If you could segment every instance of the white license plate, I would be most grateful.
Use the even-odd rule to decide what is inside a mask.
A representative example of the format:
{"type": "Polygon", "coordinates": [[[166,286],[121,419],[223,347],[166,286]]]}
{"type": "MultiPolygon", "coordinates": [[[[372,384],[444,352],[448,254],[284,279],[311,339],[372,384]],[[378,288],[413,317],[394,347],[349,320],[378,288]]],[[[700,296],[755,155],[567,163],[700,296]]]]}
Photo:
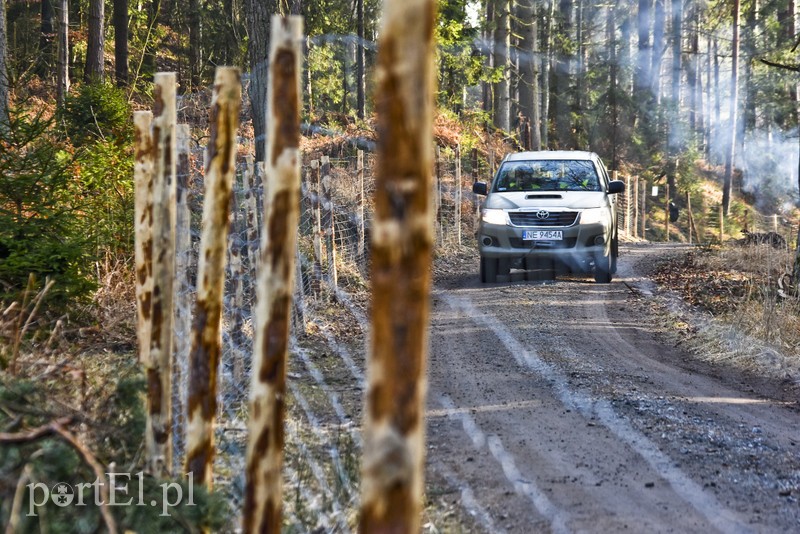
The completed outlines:
{"type": "Polygon", "coordinates": [[[563,238],[562,231],[542,230],[523,230],[523,240],[544,241],[549,241],[562,240],[563,238]]]}

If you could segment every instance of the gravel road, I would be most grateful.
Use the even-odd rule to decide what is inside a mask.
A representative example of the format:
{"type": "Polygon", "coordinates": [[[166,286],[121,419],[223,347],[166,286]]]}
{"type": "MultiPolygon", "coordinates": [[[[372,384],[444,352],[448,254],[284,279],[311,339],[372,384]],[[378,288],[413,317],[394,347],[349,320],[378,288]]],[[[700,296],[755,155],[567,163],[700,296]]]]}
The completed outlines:
{"type": "Polygon", "coordinates": [[[561,277],[554,281],[527,282],[515,271],[509,280],[485,286],[479,283],[477,258],[452,265],[438,280],[433,299],[428,404],[428,484],[460,507],[470,529],[489,532],[800,532],[800,412],[795,382],[744,375],[737,370],[700,361],[673,334],[668,313],[654,313],[645,268],[653,258],[680,251],[675,248],[624,246],[618,275],[610,285],[595,284],[590,277],[561,277]]]}

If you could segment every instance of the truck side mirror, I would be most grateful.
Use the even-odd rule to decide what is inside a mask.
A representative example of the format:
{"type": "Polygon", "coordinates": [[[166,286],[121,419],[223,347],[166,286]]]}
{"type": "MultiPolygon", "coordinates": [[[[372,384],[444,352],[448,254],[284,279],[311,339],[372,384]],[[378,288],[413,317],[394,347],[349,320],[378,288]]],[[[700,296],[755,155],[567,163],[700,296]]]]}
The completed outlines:
{"type": "Polygon", "coordinates": [[[615,181],[610,181],[608,186],[607,193],[610,194],[615,194],[624,192],[625,188],[625,183],[620,180],[613,180],[615,181]]]}
{"type": "Polygon", "coordinates": [[[473,185],[472,189],[473,193],[480,195],[485,196],[488,194],[487,189],[487,184],[484,182],[474,182],[473,185]]]}

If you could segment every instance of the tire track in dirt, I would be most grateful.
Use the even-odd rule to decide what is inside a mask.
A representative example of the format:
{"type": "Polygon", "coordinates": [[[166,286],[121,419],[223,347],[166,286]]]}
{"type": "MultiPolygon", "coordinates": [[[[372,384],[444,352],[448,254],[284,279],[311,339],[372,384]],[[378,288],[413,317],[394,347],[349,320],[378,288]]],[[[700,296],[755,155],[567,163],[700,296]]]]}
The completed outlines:
{"type": "MultiPolygon", "coordinates": [[[[526,367],[544,379],[555,396],[565,407],[578,412],[587,420],[597,420],[637,454],[662,478],[668,482],[677,495],[703,516],[717,530],[730,533],[751,531],[738,518],[687,476],[680,469],[673,467],[674,461],[659,450],[653,442],[635,430],[617,414],[606,401],[592,397],[584,392],[575,390],[568,385],[566,377],[555,367],[542,360],[532,348],[527,348],[494,316],[479,309],[469,300],[447,294],[442,294],[438,297],[451,308],[462,312],[494,335],[518,365],[526,367]]],[[[549,506],[536,506],[551,522],[554,532],[562,531],[552,516],[560,516],[564,513],[554,514],[549,511],[549,506]]],[[[506,475],[517,491],[518,472],[514,469],[514,476],[506,475]]],[[[507,472],[506,464],[512,464],[514,459],[507,453],[501,463],[507,472]]],[[[562,345],[562,350],[568,348],[562,345]]]]}

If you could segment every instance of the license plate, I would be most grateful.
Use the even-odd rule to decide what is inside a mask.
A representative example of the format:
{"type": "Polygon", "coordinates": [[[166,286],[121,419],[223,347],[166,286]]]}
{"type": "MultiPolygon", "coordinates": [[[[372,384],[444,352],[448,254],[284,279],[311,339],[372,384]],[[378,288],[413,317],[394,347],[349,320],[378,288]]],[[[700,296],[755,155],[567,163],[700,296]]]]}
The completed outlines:
{"type": "Polygon", "coordinates": [[[548,241],[563,240],[562,231],[542,230],[523,230],[523,240],[530,241],[528,240],[539,241],[548,241]]]}

